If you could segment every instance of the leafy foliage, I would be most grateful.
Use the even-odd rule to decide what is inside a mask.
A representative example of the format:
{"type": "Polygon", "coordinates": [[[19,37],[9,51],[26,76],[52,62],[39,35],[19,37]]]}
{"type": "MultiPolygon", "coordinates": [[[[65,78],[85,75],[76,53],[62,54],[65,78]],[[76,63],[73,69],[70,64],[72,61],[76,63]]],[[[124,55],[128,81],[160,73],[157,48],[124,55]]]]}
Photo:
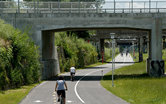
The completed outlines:
{"type": "Polygon", "coordinates": [[[97,62],[97,53],[95,47],[93,47],[93,45],[84,41],[83,39],[78,39],[78,37],[74,36],[68,36],[64,33],[63,32],[61,33],[55,33],[55,45],[58,46],[58,53],[60,62],[60,66],[61,72],[68,71],[69,71],[69,68],[73,65],[77,68],[85,67],[85,65],[87,65],[97,62]]]}
{"type": "Polygon", "coordinates": [[[29,37],[28,34],[29,33],[23,33],[9,25],[4,23],[1,19],[0,22],[0,85],[1,89],[6,89],[8,85],[9,88],[16,87],[21,87],[19,86],[26,84],[30,84],[39,81],[40,74],[39,73],[40,71],[39,55],[38,49],[29,37]]]}
{"type": "Polygon", "coordinates": [[[74,35],[80,38],[85,38],[83,39],[88,38],[90,37],[90,35],[88,31],[87,31],[69,31],[68,30],[67,35],[70,36],[74,35]]]}

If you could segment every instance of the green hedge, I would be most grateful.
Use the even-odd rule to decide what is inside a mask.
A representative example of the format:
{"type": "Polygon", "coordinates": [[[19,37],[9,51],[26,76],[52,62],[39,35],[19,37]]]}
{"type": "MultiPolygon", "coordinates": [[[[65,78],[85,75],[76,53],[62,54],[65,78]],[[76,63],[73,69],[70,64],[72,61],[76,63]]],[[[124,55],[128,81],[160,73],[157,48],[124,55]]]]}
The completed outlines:
{"type": "Polygon", "coordinates": [[[38,49],[29,37],[28,34],[29,33],[23,33],[20,31],[7,24],[4,23],[4,21],[0,20],[0,89],[3,90],[8,88],[12,88],[19,87],[22,85],[34,83],[39,81],[40,73],[40,69],[39,54],[38,49]]]}
{"type": "Polygon", "coordinates": [[[91,44],[86,42],[82,39],[79,39],[75,36],[67,36],[66,33],[62,32],[60,33],[55,33],[55,45],[58,46],[58,53],[60,62],[60,66],[61,72],[68,71],[69,71],[69,68],[73,65],[77,68],[82,68],[86,66],[84,65],[88,65],[94,63],[98,62],[97,61],[97,59],[98,53],[97,55],[96,48],[91,44]]]}

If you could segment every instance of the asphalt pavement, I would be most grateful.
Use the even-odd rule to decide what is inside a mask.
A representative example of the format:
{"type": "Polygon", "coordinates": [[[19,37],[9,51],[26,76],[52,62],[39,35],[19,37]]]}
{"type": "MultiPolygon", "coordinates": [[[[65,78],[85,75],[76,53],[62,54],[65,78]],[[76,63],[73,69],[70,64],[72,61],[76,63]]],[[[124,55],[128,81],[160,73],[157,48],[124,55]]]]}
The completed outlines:
{"type": "MultiPolygon", "coordinates": [[[[70,81],[70,73],[66,72],[68,73],[61,74],[66,77],[65,78],[68,88],[68,91],[66,91],[66,104],[130,104],[128,103],[122,99],[114,95],[108,91],[100,85],[100,80],[101,80],[103,75],[112,70],[112,64],[111,62],[107,64],[106,64],[91,68],[87,68],[82,70],[77,70],[74,82],[70,81]]],[[[21,104],[58,104],[57,101],[57,96],[55,92],[54,91],[55,87],[56,79],[51,80],[45,81],[44,82],[40,84],[36,87],[32,89],[30,93],[19,103],[21,104]]],[[[122,57],[120,54],[115,58],[116,65],[115,63],[115,69],[119,68],[124,66],[133,64],[133,60],[129,53],[126,57],[126,54],[125,53],[122,57]]]]}

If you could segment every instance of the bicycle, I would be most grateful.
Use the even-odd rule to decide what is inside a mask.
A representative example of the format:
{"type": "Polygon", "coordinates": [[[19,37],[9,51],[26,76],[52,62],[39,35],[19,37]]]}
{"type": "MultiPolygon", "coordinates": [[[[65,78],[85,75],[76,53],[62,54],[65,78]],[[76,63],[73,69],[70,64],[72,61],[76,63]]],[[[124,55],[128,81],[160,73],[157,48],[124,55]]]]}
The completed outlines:
{"type": "Polygon", "coordinates": [[[75,74],[73,72],[71,75],[71,81],[74,81],[75,74]]]}
{"type": "Polygon", "coordinates": [[[62,97],[62,93],[59,97],[59,99],[58,100],[60,101],[57,101],[56,100],[57,104],[64,104],[64,97],[62,97]]]}
{"type": "Polygon", "coordinates": [[[61,93],[60,98],[60,104],[64,104],[64,96],[63,98],[61,93]]]}
{"type": "MultiPolygon", "coordinates": [[[[59,96],[59,101],[57,101],[57,104],[66,104],[65,101],[66,101],[64,96],[62,96],[62,92],[59,96]]],[[[63,90],[65,91],[66,94],[67,89],[63,90]]],[[[58,94],[57,95],[58,97],[58,94]]]]}

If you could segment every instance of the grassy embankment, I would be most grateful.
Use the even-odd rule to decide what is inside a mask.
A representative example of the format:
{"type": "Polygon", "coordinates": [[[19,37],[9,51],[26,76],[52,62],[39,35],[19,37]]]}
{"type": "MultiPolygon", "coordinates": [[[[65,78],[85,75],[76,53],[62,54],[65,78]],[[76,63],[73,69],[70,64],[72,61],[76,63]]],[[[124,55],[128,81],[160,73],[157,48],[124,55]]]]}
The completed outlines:
{"type": "MultiPolygon", "coordinates": [[[[113,87],[112,88],[111,72],[107,73],[104,77],[104,78],[101,82],[102,85],[108,90],[114,94],[120,97],[128,102],[132,104],[166,104],[166,85],[165,80],[166,82],[166,77],[157,78],[153,78],[149,77],[146,73],[146,62],[144,59],[144,61],[140,63],[136,63],[133,65],[124,67],[117,70],[115,70],[115,78],[114,82],[115,86],[113,87]]],[[[164,53],[163,58],[164,59],[166,59],[166,55],[164,53]]],[[[147,55],[145,55],[144,58],[145,60],[147,57],[147,55]]]]}
{"type": "Polygon", "coordinates": [[[5,91],[0,92],[0,104],[17,104],[29,93],[31,89],[35,87],[37,84],[31,84],[33,85],[23,86],[21,88],[13,89],[5,91]]]}

